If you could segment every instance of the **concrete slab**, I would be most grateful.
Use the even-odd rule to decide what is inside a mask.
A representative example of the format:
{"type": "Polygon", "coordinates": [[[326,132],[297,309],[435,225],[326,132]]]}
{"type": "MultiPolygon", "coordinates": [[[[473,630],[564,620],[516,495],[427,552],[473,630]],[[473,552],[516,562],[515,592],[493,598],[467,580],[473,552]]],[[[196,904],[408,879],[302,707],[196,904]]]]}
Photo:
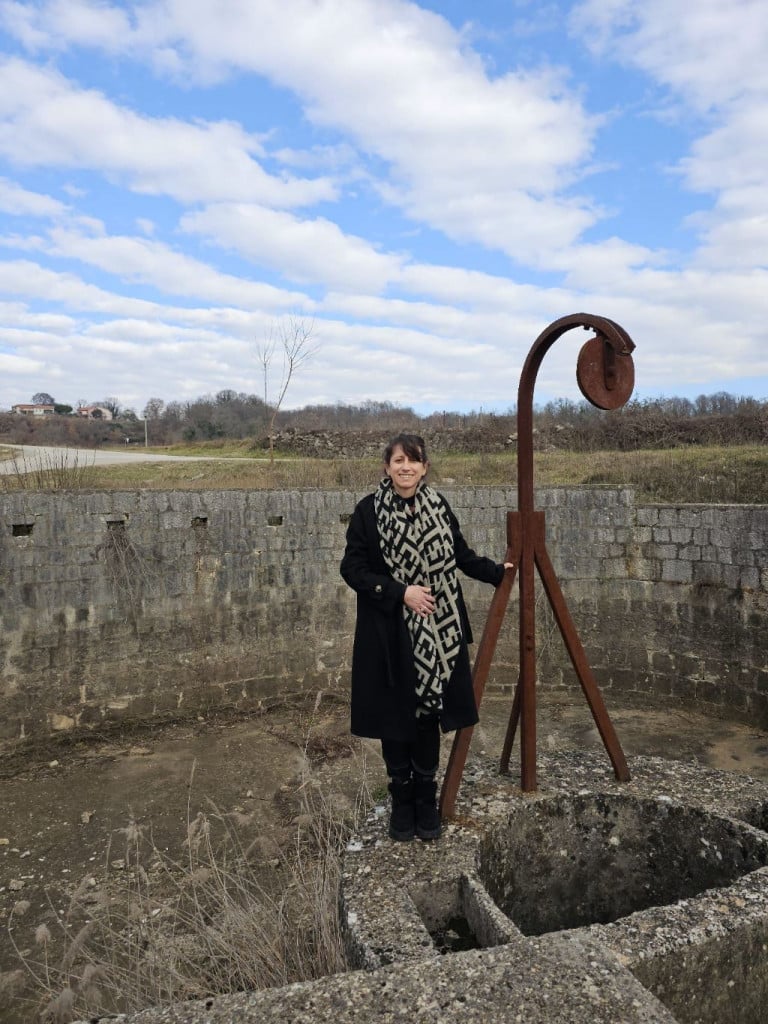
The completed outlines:
{"type": "Polygon", "coordinates": [[[608,954],[595,944],[581,943],[565,937],[549,937],[531,941],[518,941],[496,949],[471,951],[424,962],[390,966],[371,972],[357,972],[253,995],[233,995],[146,1012],[118,1020],[137,1024],[285,1024],[316,1024],[321,1021],[337,1024],[502,1024],[513,1022],[537,1024],[674,1024],[674,1017],[608,954]]]}

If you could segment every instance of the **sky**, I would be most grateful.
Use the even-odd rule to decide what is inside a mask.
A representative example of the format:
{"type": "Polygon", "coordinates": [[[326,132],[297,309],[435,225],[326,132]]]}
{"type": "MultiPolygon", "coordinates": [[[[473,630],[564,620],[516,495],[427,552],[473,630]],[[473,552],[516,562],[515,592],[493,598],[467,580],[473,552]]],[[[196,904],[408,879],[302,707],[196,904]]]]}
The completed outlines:
{"type": "MultiPolygon", "coordinates": [[[[316,352],[294,375],[283,406],[384,401],[429,411],[506,411],[515,405],[520,369],[536,337],[558,317],[582,311],[616,320],[635,341],[636,398],[690,397],[719,391],[768,399],[768,5],[764,0],[420,0],[146,0],[136,3],[101,0],[0,0],[0,409],[43,391],[69,405],[111,397],[140,414],[149,397],[181,402],[228,389],[265,396],[260,349],[294,325],[311,333],[316,352]]],[[[534,400],[578,399],[576,361],[585,333],[566,333],[545,357],[538,374],[534,400]]],[[[267,398],[273,400],[282,370],[276,352],[266,377],[267,398]]]]}

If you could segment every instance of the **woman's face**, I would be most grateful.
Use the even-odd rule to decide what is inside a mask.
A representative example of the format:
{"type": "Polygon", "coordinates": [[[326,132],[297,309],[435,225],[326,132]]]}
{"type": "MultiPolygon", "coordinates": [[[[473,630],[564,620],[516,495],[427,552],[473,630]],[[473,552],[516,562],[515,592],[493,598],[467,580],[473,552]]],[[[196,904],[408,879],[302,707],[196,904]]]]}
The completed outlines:
{"type": "Polygon", "coordinates": [[[426,474],[428,467],[426,463],[413,459],[407,455],[401,445],[395,445],[389,462],[385,467],[386,474],[391,478],[395,491],[403,498],[411,497],[415,492],[419,484],[426,474]]]}

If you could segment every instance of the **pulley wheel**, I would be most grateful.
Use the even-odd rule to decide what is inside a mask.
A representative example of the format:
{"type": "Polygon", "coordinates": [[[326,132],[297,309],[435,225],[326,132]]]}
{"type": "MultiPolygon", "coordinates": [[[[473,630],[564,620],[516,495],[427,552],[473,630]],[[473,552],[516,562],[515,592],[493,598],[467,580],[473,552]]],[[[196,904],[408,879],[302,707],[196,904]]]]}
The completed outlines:
{"type": "Polygon", "coordinates": [[[608,342],[602,336],[595,336],[588,340],[582,347],[578,357],[576,375],[579,388],[583,396],[592,404],[601,410],[614,410],[624,405],[631,396],[634,386],[634,366],[631,354],[618,354],[611,350],[608,342]]]}

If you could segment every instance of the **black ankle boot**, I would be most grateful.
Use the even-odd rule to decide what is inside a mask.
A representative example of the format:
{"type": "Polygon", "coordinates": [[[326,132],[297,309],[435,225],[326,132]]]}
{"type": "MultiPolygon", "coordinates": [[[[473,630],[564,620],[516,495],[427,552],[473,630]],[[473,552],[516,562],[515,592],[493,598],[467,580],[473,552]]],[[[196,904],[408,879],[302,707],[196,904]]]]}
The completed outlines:
{"type": "Polygon", "coordinates": [[[413,783],[410,779],[406,781],[392,780],[389,784],[388,788],[391,795],[392,807],[389,825],[389,835],[393,840],[400,841],[413,840],[415,833],[415,816],[413,783]]]}
{"type": "Polygon", "coordinates": [[[423,840],[437,839],[441,834],[441,822],[436,798],[437,794],[437,785],[433,778],[414,777],[415,832],[418,837],[423,840]]]}

